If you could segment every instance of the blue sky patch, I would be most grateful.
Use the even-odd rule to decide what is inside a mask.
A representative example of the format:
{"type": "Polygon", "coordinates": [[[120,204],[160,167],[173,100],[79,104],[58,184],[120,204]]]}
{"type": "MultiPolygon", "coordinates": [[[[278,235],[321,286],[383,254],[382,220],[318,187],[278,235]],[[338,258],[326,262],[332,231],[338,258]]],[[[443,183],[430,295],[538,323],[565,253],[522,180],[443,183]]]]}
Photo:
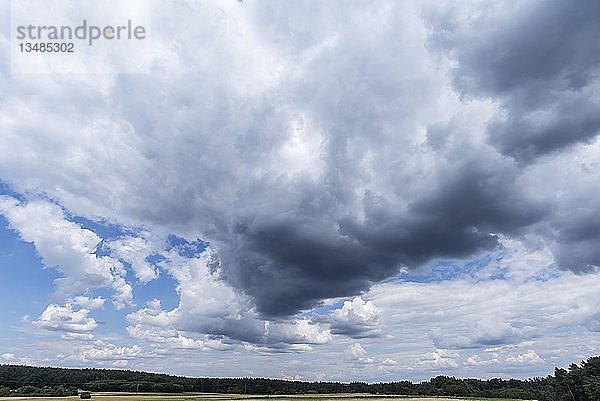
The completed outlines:
{"type": "Polygon", "coordinates": [[[169,234],[166,239],[167,245],[166,251],[170,251],[175,249],[180,256],[188,258],[192,258],[196,257],[202,253],[206,248],[208,244],[198,239],[192,240],[194,241],[189,241],[184,238],[177,236],[173,234],[169,234]]]}
{"type": "Polygon", "coordinates": [[[473,278],[475,274],[485,268],[493,260],[492,255],[487,254],[482,257],[462,263],[458,263],[450,260],[440,260],[434,261],[430,267],[426,268],[422,271],[406,271],[400,274],[398,278],[401,281],[408,282],[427,283],[448,281],[465,278],[473,278]]]}

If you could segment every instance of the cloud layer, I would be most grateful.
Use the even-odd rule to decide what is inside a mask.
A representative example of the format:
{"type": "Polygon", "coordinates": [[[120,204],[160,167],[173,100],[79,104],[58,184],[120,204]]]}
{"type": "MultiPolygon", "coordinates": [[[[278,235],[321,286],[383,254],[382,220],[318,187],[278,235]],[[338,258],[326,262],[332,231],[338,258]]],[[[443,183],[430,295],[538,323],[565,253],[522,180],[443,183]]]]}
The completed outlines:
{"type": "Polygon", "coordinates": [[[549,5],[535,2],[465,3],[329,2],[205,2],[201,1],[154,2],[152,72],[147,75],[10,75],[5,61],[0,74],[0,178],[8,187],[0,201],[0,212],[23,241],[33,244],[44,265],[59,271],[51,304],[29,323],[36,329],[93,336],[79,339],[89,359],[114,355],[120,366],[148,352],[149,358],[162,352],[160,346],[209,352],[246,349],[259,353],[300,352],[323,346],[344,356],[353,366],[368,365],[374,376],[409,368],[396,363],[408,354],[372,345],[402,336],[404,325],[422,324],[428,342],[410,357],[412,369],[458,369],[501,362],[523,366],[547,362],[549,351],[533,348],[540,336],[561,337],[557,333],[579,324],[597,332],[598,322],[588,284],[596,282],[600,265],[600,199],[595,189],[600,183],[599,103],[600,63],[598,44],[600,5],[580,0],[549,5]],[[98,338],[94,315],[106,297],[128,313],[122,328],[131,339],[150,342],[149,350],[98,338]],[[176,306],[166,308],[159,298],[143,300],[134,310],[136,290],[168,277],[176,287],[176,306]],[[442,260],[455,269],[445,284],[402,282],[405,274],[426,274],[442,260]],[[468,277],[462,276],[466,264],[488,255],[500,258],[468,277]],[[78,218],[102,226],[118,226],[121,232],[105,234],[76,222],[78,218]],[[529,319],[517,304],[552,312],[529,319]],[[545,304],[545,291],[556,291],[564,296],[555,306],[545,304]],[[530,258],[531,267],[509,254],[510,248],[530,258]],[[445,303],[457,301],[456,316],[445,303]],[[582,300],[568,294],[575,287],[582,300]],[[496,294],[499,303],[482,294],[496,294]],[[542,322],[557,332],[544,331],[542,322]]]}

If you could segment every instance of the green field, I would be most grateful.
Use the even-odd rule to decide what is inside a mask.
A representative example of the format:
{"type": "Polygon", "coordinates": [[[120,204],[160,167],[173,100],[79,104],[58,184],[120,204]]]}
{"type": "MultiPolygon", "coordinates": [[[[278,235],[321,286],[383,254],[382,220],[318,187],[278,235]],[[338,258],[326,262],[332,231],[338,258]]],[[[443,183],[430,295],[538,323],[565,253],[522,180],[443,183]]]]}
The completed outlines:
{"type": "MultiPolygon", "coordinates": [[[[471,401],[516,401],[513,399],[462,397],[425,397],[403,396],[394,396],[363,394],[316,394],[294,395],[275,395],[271,396],[255,395],[221,394],[193,393],[166,394],[156,393],[130,393],[98,392],[92,394],[92,401],[204,401],[239,401],[243,400],[258,401],[373,401],[381,400],[382,401],[407,401],[411,400],[420,401],[460,401],[464,400],[471,401]]],[[[79,396],[72,396],[68,397],[7,397],[6,400],[15,401],[22,400],[33,401],[31,400],[50,401],[80,401],[79,396]]]]}

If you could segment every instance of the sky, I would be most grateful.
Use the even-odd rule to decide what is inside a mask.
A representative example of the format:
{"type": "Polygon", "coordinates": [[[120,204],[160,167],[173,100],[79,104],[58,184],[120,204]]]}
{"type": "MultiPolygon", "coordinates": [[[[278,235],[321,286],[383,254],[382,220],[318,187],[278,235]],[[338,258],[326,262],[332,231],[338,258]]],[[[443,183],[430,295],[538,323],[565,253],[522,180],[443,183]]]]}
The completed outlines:
{"type": "Polygon", "coordinates": [[[555,369],[600,353],[600,3],[593,1],[362,1],[190,0],[148,1],[152,20],[148,73],[20,74],[10,69],[9,1],[0,1],[0,363],[49,366],[122,368],[192,376],[263,377],[308,380],[420,381],[440,374],[478,378],[546,376],[555,369]]]}

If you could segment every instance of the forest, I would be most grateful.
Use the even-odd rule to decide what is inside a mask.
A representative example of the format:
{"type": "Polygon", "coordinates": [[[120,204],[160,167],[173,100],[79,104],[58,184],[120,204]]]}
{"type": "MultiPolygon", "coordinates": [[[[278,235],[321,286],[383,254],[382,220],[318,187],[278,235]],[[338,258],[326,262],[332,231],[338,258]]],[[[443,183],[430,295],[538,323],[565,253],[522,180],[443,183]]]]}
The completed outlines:
{"type": "Polygon", "coordinates": [[[109,391],[178,393],[189,392],[255,394],[271,395],[278,394],[368,393],[373,394],[431,396],[462,396],[525,399],[534,399],[542,401],[600,401],[600,355],[583,361],[579,364],[573,363],[567,369],[556,368],[553,375],[524,380],[495,378],[486,380],[468,378],[464,379],[445,376],[438,376],[419,383],[404,381],[376,383],[353,382],[349,383],[331,382],[309,382],[254,378],[197,378],[124,370],[98,369],[93,368],[77,369],[12,365],[0,365],[0,396],[59,396],[76,395],[79,389],[92,392],[109,391]]]}

